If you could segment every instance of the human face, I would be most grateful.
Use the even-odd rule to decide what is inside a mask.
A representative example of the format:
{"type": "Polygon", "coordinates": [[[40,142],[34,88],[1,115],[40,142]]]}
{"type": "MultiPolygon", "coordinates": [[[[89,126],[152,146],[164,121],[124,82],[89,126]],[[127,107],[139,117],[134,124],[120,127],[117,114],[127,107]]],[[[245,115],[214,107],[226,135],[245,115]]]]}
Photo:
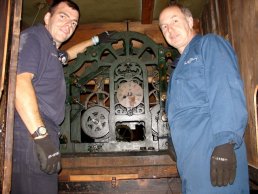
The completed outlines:
{"type": "Polygon", "coordinates": [[[167,42],[181,53],[182,53],[193,37],[194,36],[193,25],[193,18],[185,15],[182,12],[178,7],[169,7],[164,9],[161,13],[159,18],[159,22],[160,28],[167,42]]]}
{"type": "Polygon", "coordinates": [[[44,19],[45,23],[45,26],[52,36],[54,41],[56,42],[56,47],[59,48],[62,43],[71,37],[71,36],[75,30],[78,23],[79,15],[78,11],[73,9],[63,2],[61,2],[55,9],[53,14],[49,13],[49,12],[45,15],[44,19]]]}

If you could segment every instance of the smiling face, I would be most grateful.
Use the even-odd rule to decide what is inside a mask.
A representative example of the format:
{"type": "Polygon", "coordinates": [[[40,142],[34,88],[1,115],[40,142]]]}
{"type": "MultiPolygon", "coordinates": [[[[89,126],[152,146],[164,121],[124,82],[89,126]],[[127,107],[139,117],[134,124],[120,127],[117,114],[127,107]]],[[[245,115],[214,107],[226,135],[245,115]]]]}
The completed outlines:
{"type": "Polygon", "coordinates": [[[164,9],[161,13],[159,18],[159,22],[160,28],[166,40],[169,44],[177,49],[181,53],[183,52],[185,48],[194,36],[195,34],[193,30],[193,18],[190,16],[188,16],[181,11],[178,7],[174,6],[175,7],[168,7],[164,9]]]}
{"type": "Polygon", "coordinates": [[[77,26],[79,17],[79,13],[77,10],[73,9],[63,2],[60,2],[55,9],[52,14],[50,12],[46,13],[45,18],[44,16],[45,26],[52,36],[54,40],[56,43],[57,48],[65,41],[71,37],[77,26]]]}

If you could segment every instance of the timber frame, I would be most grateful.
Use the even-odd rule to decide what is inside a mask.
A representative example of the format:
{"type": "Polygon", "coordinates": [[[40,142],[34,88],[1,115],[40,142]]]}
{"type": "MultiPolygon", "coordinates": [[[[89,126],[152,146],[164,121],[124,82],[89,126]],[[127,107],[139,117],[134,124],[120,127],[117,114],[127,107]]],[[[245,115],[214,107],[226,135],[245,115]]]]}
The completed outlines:
{"type": "Polygon", "coordinates": [[[0,24],[2,28],[1,35],[1,43],[0,47],[1,51],[0,58],[1,65],[0,80],[0,100],[1,104],[0,125],[1,125],[0,132],[0,154],[1,158],[0,163],[1,170],[0,175],[0,191],[3,193],[9,193],[11,186],[11,179],[12,159],[13,137],[13,129],[14,107],[15,88],[16,82],[16,76],[17,60],[19,43],[20,29],[20,25],[22,5],[22,0],[8,0],[6,1],[1,1],[0,10],[1,15],[0,24]]]}

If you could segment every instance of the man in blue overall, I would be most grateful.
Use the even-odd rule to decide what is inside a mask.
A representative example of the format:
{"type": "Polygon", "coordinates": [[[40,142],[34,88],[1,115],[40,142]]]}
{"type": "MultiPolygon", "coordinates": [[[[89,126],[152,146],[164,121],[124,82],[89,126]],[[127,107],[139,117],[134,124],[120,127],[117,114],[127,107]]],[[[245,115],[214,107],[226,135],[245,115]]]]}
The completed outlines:
{"type": "MultiPolygon", "coordinates": [[[[62,64],[59,60],[60,55],[58,49],[64,41],[68,40],[75,30],[77,26],[80,14],[78,6],[73,2],[69,0],[63,0],[59,1],[55,1],[50,7],[44,18],[45,25],[40,24],[29,28],[21,33],[17,73],[16,96],[15,102],[16,108],[14,126],[14,139],[12,180],[11,194],[58,194],[58,173],[61,168],[59,146],[59,124],[64,120],[65,107],[66,89],[62,64]]],[[[111,34],[104,32],[97,36],[83,42],[69,50],[68,54],[64,53],[68,59],[72,59],[76,57],[79,52],[85,51],[86,47],[100,43],[112,41],[111,34]]],[[[66,61],[62,59],[63,64],[66,61]]]]}
{"type": "Polygon", "coordinates": [[[249,194],[248,175],[248,169],[245,144],[243,138],[244,132],[247,122],[247,113],[242,81],[239,72],[237,59],[235,53],[228,41],[219,36],[211,34],[203,36],[195,34],[193,27],[193,20],[191,12],[179,4],[175,3],[164,9],[161,13],[159,19],[159,24],[162,32],[168,44],[177,49],[181,55],[174,72],[170,79],[169,86],[167,93],[167,99],[166,110],[171,131],[171,134],[177,157],[177,165],[182,182],[182,190],[184,194],[249,194]]]}

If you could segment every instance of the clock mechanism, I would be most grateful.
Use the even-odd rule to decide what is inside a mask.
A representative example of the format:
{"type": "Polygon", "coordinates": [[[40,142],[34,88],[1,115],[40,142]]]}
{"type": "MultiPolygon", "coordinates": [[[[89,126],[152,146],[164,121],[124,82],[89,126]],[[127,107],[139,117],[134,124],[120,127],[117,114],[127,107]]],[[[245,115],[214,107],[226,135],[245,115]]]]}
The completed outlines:
{"type": "Polygon", "coordinates": [[[171,50],[155,42],[147,36],[137,32],[127,31],[125,32],[118,32],[113,36],[114,42],[100,44],[90,47],[83,53],[78,54],[77,59],[64,68],[67,92],[66,101],[66,112],[65,119],[61,127],[62,138],[61,149],[62,153],[97,153],[134,152],[159,151],[168,149],[168,143],[169,127],[164,114],[168,76],[168,66],[172,67],[173,57],[171,50]]]}

